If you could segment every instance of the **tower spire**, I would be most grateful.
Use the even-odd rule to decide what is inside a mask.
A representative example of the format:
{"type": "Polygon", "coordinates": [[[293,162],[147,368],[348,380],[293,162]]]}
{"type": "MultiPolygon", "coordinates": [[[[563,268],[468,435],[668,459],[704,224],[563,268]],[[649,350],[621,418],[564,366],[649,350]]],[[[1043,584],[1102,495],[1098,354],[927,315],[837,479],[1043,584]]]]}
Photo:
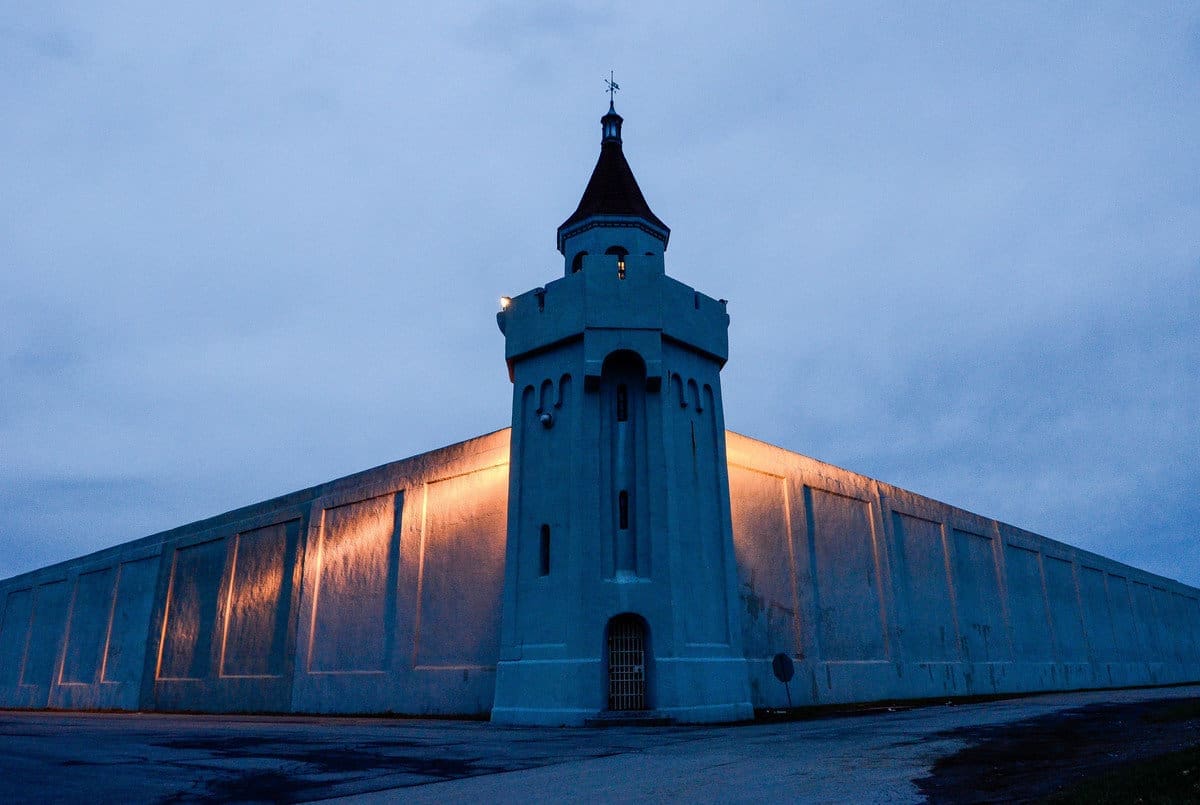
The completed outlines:
{"type": "Polygon", "coordinates": [[[611,78],[605,80],[610,96],[610,107],[601,119],[602,129],[601,153],[576,210],[558,229],[558,248],[565,256],[568,250],[566,241],[598,226],[610,227],[621,226],[640,230],[660,242],[654,251],[665,250],[671,230],[650,210],[623,152],[622,130],[623,118],[616,112],[613,102],[614,93],[620,88],[611,78]]]}

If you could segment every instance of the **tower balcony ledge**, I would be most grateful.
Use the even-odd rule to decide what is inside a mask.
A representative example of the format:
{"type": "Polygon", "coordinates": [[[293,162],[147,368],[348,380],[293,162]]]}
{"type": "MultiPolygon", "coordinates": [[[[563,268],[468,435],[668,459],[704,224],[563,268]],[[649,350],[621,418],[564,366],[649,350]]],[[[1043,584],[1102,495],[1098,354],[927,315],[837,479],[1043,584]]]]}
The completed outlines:
{"type": "MultiPolygon", "coordinates": [[[[600,256],[589,259],[585,270],[511,298],[496,317],[506,340],[505,356],[510,365],[523,357],[580,337],[593,347],[586,352],[593,353],[611,342],[630,341],[626,348],[633,348],[648,336],[659,342],[663,338],[724,362],[728,356],[728,317],[725,304],[663,274],[643,269],[632,255],[628,260],[623,279],[618,277],[616,257],[600,256]]],[[[655,356],[642,355],[648,362],[655,356]]],[[[607,353],[597,356],[602,362],[607,353]]]]}

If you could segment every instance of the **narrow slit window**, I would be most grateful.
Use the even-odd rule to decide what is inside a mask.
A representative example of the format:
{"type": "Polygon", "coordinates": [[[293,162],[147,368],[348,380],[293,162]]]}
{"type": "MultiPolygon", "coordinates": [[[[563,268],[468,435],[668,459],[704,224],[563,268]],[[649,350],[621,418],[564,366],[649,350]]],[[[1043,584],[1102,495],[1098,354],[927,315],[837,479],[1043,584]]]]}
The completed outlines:
{"type": "Polygon", "coordinates": [[[626,275],[625,261],[624,257],[619,257],[617,265],[618,269],[618,280],[624,280],[626,275]]]}
{"type": "Polygon", "coordinates": [[[629,505],[628,492],[624,490],[619,492],[618,502],[619,514],[619,528],[626,531],[629,527],[629,505]]]}
{"type": "Polygon", "coordinates": [[[547,576],[550,574],[550,528],[548,524],[542,524],[540,530],[539,555],[539,576],[547,576]]]}
{"type": "Polygon", "coordinates": [[[628,420],[628,396],[627,387],[624,383],[617,386],[616,399],[616,418],[618,422],[624,422],[628,420]]]}

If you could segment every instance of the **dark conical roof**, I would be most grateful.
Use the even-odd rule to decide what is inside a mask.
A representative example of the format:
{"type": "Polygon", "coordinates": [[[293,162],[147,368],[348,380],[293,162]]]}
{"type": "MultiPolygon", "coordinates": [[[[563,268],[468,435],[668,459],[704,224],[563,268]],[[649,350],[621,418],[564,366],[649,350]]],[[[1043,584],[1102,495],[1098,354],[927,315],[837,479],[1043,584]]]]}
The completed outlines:
{"type": "Polygon", "coordinates": [[[602,120],[605,133],[599,158],[576,210],[559,228],[560,232],[592,216],[607,215],[640,217],[658,228],[669,231],[668,227],[650,210],[622,150],[620,131],[621,119],[610,106],[609,112],[602,120]]]}

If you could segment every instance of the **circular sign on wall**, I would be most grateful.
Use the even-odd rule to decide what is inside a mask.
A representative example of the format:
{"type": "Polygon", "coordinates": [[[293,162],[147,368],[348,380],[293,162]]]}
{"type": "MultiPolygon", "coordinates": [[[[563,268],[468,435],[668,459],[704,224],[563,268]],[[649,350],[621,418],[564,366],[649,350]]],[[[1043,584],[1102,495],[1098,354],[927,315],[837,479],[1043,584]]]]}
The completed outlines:
{"type": "Polygon", "coordinates": [[[774,674],[779,681],[786,684],[794,677],[794,664],[791,658],[787,654],[779,653],[774,656],[772,662],[772,666],[774,674]]]}

